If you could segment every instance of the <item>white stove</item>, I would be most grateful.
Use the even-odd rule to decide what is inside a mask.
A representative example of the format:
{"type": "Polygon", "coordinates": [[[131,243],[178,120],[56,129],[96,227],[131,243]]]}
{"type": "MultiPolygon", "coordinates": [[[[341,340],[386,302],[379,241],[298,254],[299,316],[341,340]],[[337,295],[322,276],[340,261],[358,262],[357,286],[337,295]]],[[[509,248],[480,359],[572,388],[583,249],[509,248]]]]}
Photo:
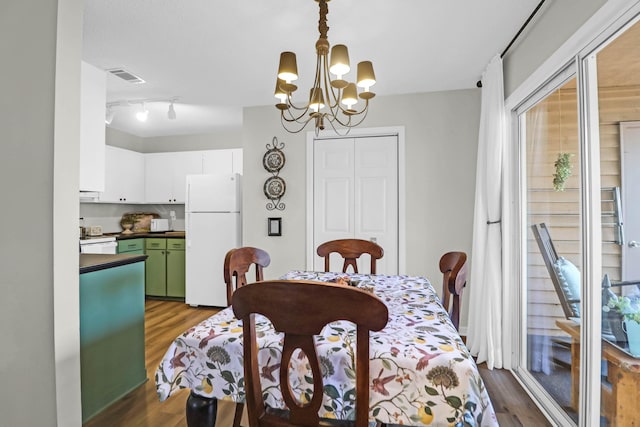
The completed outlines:
{"type": "Polygon", "coordinates": [[[117,244],[115,236],[98,236],[96,237],[88,237],[84,239],[80,239],[80,253],[106,254],[117,254],[117,244]]]}

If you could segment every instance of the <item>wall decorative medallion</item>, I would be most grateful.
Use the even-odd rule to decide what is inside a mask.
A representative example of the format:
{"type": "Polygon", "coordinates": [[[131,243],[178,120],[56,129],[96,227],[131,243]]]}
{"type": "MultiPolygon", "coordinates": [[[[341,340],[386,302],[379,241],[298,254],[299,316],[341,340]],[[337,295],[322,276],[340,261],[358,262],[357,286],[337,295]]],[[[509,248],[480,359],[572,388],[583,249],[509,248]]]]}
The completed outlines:
{"type": "Polygon", "coordinates": [[[273,175],[265,181],[263,189],[265,195],[269,201],[266,205],[267,210],[284,210],[286,205],[280,201],[284,195],[286,190],[286,184],[283,178],[279,176],[280,170],[284,167],[285,161],[285,155],[282,150],[286,144],[279,142],[275,136],[274,136],[271,144],[266,145],[267,151],[263,157],[263,165],[265,169],[273,175]]]}

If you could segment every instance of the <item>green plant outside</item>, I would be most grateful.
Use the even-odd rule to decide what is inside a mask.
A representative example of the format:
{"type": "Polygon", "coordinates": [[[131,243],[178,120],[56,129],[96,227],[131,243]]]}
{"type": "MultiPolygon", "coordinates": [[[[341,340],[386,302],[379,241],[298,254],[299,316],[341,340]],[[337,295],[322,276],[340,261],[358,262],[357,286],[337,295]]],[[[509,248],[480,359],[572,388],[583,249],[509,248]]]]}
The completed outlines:
{"type": "Polygon", "coordinates": [[[574,155],[570,153],[559,153],[557,159],[554,164],[556,171],[554,175],[553,183],[555,191],[564,191],[564,188],[566,181],[571,175],[572,166],[570,162],[570,158],[574,155]]]}
{"type": "Polygon", "coordinates": [[[624,319],[630,321],[634,321],[640,324],[640,298],[636,298],[638,297],[632,299],[626,296],[621,297],[615,298],[610,299],[607,305],[603,307],[603,311],[607,312],[613,309],[620,313],[624,319]]]}

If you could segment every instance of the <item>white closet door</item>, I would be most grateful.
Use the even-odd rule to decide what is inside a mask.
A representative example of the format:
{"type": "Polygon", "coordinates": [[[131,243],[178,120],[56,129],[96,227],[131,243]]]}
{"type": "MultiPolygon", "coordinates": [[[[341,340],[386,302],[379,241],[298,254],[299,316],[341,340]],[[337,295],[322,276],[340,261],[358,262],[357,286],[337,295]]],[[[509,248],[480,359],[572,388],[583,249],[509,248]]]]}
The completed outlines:
{"type": "MultiPolygon", "coordinates": [[[[345,139],[319,140],[314,141],[314,248],[325,241],[352,237],[354,233],[354,210],[353,206],[354,194],[354,139],[345,139]]],[[[314,261],[314,271],[324,271],[324,260],[315,254],[314,261]]],[[[339,261],[339,256],[333,253],[331,262],[332,266],[339,261]]]]}
{"type": "MultiPolygon", "coordinates": [[[[314,141],[314,234],[314,270],[320,271],[324,270],[324,260],[315,254],[315,248],[324,241],[347,238],[359,238],[367,240],[374,240],[384,248],[386,254],[377,264],[377,273],[398,274],[398,145],[396,136],[380,137],[343,138],[314,141]]],[[[339,271],[342,267],[342,260],[338,254],[331,257],[331,271],[339,271]]],[[[358,270],[364,273],[369,272],[369,258],[364,256],[364,264],[359,261],[358,270]]]]}
{"type": "Polygon", "coordinates": [[[385,253],[382,259],[377,261],[377,273],[398,274],[398,203],[397,136],[386,136],[384,137],[355,138],[355,223],[354,238],[374,241],[384,249],[385,253]]]}

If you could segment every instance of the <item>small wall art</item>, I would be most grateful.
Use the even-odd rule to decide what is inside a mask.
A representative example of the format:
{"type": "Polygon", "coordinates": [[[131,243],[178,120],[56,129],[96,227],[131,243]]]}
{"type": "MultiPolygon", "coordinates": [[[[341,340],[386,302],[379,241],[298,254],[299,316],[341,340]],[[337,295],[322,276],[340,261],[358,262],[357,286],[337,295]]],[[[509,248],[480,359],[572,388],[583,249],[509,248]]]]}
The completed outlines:
{"type": "Polygon", "coordinates": [[[268,236],[281,236],[282,234],[282,218],[278,217],[279,218],[268,218],[268,236]]]}
{"type": "Polygon", "coordinates": [[[266,145],[267,150],[263,158],[263,165],[265,169],[273,175],[265,180],[263,188],[264,193],[269,201],[266,205],[267,210],[284,210],[286,205],[280,201],[286,192],[286,184],[283,178],[279,176],[280,171],[284,166],[286,160],[283,150],[285,144],[278,141],[274,135],[271,144],[266,145]]]}

